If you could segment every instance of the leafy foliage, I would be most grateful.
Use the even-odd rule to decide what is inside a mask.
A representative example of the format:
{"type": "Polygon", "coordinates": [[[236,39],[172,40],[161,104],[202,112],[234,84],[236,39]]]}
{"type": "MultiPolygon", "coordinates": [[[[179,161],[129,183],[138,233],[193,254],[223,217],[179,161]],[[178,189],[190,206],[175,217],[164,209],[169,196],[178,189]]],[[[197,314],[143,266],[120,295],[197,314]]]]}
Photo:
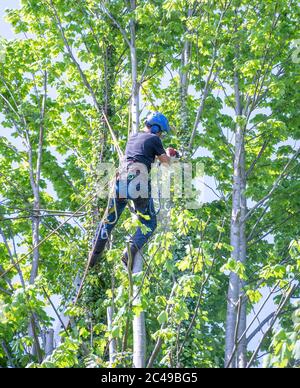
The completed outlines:
{"type": "MultiPolygon", "coordinates": [[[[0,62],[0,118],[2,123],[0,142],[0,366],[41,368],[104,367],[110,365],[108,343],[114,338],[117,351],[113,366],[131,367],[133,340],[129,322],[142,311],[146,311],[147,357],[151,356],[156,343],[161,338],[162,346],[153,364],[158,367],[222,367],[224,363],[224,341],[228,276],[232,272],[246,283],[248,311],[266,298],[265,289],[278,285],[272,297],[275,308],[291,284],[299,283],[299,160],[294,143],[299,140],[299,64],[293,63],[291,43],[298,35],[299,8],[296,0],[264,1],[197,1],[191,0],[139,1],[134,12],[130,11],[124,1],[22,0],[21,10],[7,10],[7,20],[22,38],[1,41],[0,62]],[[186,209],[183,199],[173,198],[170,213],[162,209],[159,228],[143,252],[146,265],[143,272],[134,276],[134,284],[141,288],[141,304],[132,306],[130,280],[122,268],[120,260],[126,239],[139,224],[126,210],[114,233],[112,246],[98,266],[88,274],[80,301],[75,307],[72,302],[74,279],[83,271],[96,227],[106,207],[106,200],[96,198],[97,183],[100,179],[99,162],[119,162],[106,124],[100,116],[99,107],[105,112],[123,150],[126,143],[130,124],[129,104],[131,96],[130,51],[124,35],[130,36],[130,20],[134,17],[136,24],[136,44],[142,101],[141,117],[145,116],[147,109],[161,109],[169,118],[174,130],[169,143],[182,151],[184,159],[204,163],[207,181],[216,183],[206,190],[216,194],[199,209],[186,209]],[[230,242],[234,139],[237,127],[244,127],[247,179],[246,196],[249,206],[272,194],[246,221],[247,263],[233,260],[230,242]],[[73,324],[61,332],[62,341],[49,356],[46,351],[47,336],[59,323],[48,297],[62,314],[70,318],[73,324]],[[38,210],[40,240],[46,239],[39,248],[39,276],[30,282],[33,259],[33,227],[38,210]],[[235,113],[234,75],[238,71],[242,104],[250,109],[249,117],[235,113]],[[40,198],[39,209],[35,207],[34,178],[38,184],[40,198]],[[108,328],[107,307],[114,305],[113,324],[108,328]],[[42,351],[42,361],[32,349],[38,338],[42,351]],[[36,338],[27,330],[31,318],[36,322],[36,338]],[[40,180],[36,180],[38,157],[42,158],[40,180]],[[187,64],[183,59],[184,47],[189,47],[187,64]],[[183,93],[183,78],[187,74],[187,93],[183,93]],[[90,199],[75,217],[68,218],[90,199]],[[106,6],[111,17],[103,11],[102,3],[106,6]],[[41,126],[44,133],[40,149],[41,126]],[[278,185],[271,191],[278,178],[278,185]]],[[[269,367],[299,366],[299,309],[289,302],[278,320],[278,328],[265,339],[262,348],[269,354],[264,364],[269,367]]],[[[292,297],[299,297],[298,287],[292,297]]]]}

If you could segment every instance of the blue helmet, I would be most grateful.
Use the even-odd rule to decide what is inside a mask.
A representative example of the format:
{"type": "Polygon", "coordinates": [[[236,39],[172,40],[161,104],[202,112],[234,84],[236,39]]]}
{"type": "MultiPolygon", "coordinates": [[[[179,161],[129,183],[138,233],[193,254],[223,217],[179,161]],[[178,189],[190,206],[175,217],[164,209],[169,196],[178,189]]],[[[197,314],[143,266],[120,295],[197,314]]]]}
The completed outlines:
{"type": "Polygon", "coordinates": [[[170,128],[168,119],[162,113],[158,112],[152,112],[147,115],[145,122],[146,126],[151,128],[151,133],[156,134],[159,132],[165,132],[169,133],[171,129],[170,128]]]}

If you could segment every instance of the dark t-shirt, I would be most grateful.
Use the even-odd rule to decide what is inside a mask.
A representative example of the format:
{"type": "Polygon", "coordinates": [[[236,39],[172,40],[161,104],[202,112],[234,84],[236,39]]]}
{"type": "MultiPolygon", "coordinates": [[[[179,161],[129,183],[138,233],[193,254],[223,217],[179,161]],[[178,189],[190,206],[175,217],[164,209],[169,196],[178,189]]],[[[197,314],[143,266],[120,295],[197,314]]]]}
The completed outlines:
{"type": "Polygon", "coordinates": [[[126,160],[133,160],[145,164],[150,171],[152,162],[154,164],[155,157],[166,153],[166,152],[162,144],[161,139],[157,135],[145,132],[140,132],[130,137],[127,144],[125,154],[126,160]]]}

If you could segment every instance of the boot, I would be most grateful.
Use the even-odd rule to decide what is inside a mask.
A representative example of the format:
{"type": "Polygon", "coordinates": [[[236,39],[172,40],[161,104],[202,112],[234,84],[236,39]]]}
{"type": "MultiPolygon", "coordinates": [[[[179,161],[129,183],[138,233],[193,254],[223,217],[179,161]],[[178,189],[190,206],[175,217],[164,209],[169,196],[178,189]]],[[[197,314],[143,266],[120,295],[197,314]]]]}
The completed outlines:
{"type": "MultiPolygon", "coordinates": [[[[130,254],[132,259],[132,263],[131,270],[133,269],[133,265],[135,256],[138,251],[138,249],[135,245],[131,243],[130,246],[130,254]]],[[[128,266],[128,253],[126,248],[123,253],[122,259],[121,257],[122,262],[126,268],[127,270],[128,266]]]]}
{"type": "Polygon", "coordinates": [[[90,264],[90,268],[92,268],[97,264],[101,261],[100,260],[103,256],[107,241],[103,240],[99,242],[98,242],[91,253],[90,264]]]}

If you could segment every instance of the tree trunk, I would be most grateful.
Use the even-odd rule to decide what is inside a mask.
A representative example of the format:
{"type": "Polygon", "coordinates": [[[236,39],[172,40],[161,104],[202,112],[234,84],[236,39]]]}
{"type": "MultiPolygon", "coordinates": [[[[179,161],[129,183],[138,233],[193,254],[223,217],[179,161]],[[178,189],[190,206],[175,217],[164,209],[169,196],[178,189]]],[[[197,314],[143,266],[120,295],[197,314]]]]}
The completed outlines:
{"type": "MultiPolygon", "coordinates": [[[[145,368],[146,356],[146,339],[145,316],[145,312],[141,312],[138,316],[134,316],[133,321],[133,366],[136,368],[145,368]]],[[[143,262],[141,254],[138,252],[135,257],[133,267],[133,274],[141,272],[143,269],[143,262]]],[[[134,284],[133,291],[133,306],[141,304],[141,293],[139,288],[134,284]]]]}
{"type": "Polygon", "coordinates": [[[32,229],[32,240],[34,249],[32,266],[30,280],[30,284],[34,284],[35,279],[38,273],[39,257],[39,248],[37,247],[39,243],[40,210],[40,186],[41,170],[43,153],[44,133],[44,123],[46,106],[47,92],[47,84],[48,80],[47,75],[47,72],[44,73],[44,87],[43,94],[40,111],[39,145],[38,145],[35,178],[34,177],[34,169],[32,157],[32,149],[29,143],[29,156],[31,175],[31,186],[33,191],[34,199],[34,203],[32,229]]]}
{"type": "MultiPolygon", "coordinates": [[[[240,339],[247,327],[247,301],[244,290],[246,285],[245,281],[240,280],[239,285],[239,295],[242,305],[241,303],[240,317],[238,329],[238,339],[240,339]]],[[[241,160],[241,219],[243,220],[247,212],[247,200],[245,196],[246,183],[245,164],[245,153],[244,144],[242,145],[241,160]]],[[[247,364],[247,339],[245,334],[238,347],[237,354],[237,366],[240,368],[246,368],[247,364]]],[[[246,262],[247,251],[246,232],[246,226],[245,222],[241,222],[240,229],[240,260],[245,266],[246,262]]]]}
{"type": "MultiPolygon", "coordinates": [[[[111,338],[109,344],[109,367],[111,368],[113,365],[115,361],[117,351],[117,347],[116,340],[113,338],[111,338]]],[[[112,330],[113,322],[113,307],[111,306],[110,305],[107,309],[107,318],[108,330],[110,331],[112,330]]]]}
{"type": "MultiPolygon", "coordinates": [[[[190,62],[191,50],[191,42],[185,39],[181,55],[180,83],[180,117],[181,121],[180,123],[181,135],[183,142],[187,145],[189,141],[188,112],[187,101],[189,82],[189,72],[187,67],[190,62]]],[[[193,13],[193,9],[189,8],[187,14],[188,18],[192,17],[193,13]]],[[[189,31],[186,26],[186,35],[189,31]]]]}
{"type": "MultiPolygon", "coordinates": [[[[140,100],[139,96],[140,90],[140,86],[138,80],[138,67],[136,47],[136,26],[135,19],[133,16],[130,21],[130,50],[131,60],[132,82],[131,110],[132,116],[132,127],[133,133],[138,132],[139,126],[139,110],[140,100]]],[[[136,8],[136,0],[130,0],[130,8],[131,12],[134,12],[136,8]]]]}
{"type": "MultiPolygon", "coordinates": [[[[240,122],[237,122],[235,138],[235,146],[234,169],[233,183],[232,206],[231,229],[231,243],[233,250],[231,258],[236,261],[240,261],[241,245],[241,212],[242,174],[242,163],[244,156],[242,156],[244,151],[243,144],[244,132],[243,127],[240,122]]],[[[237,274],[231,273],[230,275],[228,292],[227,305],[226,335],[225,354],[225,365],[227,365],[232,353],[237,338],[235,338],[236,332],[237,318],[240,284],[240,280],[237,274]]],[[[242,113],[241,99],[240,95],[238,74],[235,72],[234,77],[236,108],[236,115],[239,117],[242,113]]],[[[236,367],[236,357],[234,357],[229,367],[236,367]]]]}
{"type": "Polygon", "coordinates": [[[181,64],[182,68],[180,74],[180,108],[181,128],[183,139],[188,142],[189,138],[188,131],[188,120],[187,103],[188,81],[188,72],[186,68],[189,62],[190,56],[190,42],[186,41],[185,40],[184,45],[182,52],[181,64]]]}
{"type": "MultiPolygon", "coordinates": [[[[30,285],[33,285],[38,274],[39,258],[39,249],[38,245],[40,240],[39,236],[40,222],[40,184],[42,160],[43,154],[44,132],[44,123],[46,106],[47,92],[47,71],[44,74],[44,87],[42,100],[40,110],[39,144],[38,144],[36,168],[35,170],[33,163],[32,146],[30,142],[29,135],[27,135],[28,141],[28,154],[30,170],[30,180],[34,198],[32,225],[32,234],[33,256],[30,278],[30,285]]],[[[38,357],[39,362],[41,362],[42,358],[39,340],[37,330],[36,320],[34,315],[32,312],[29,324],[29,334],[34,340],[34,345],[32,349],[32,354],[38,357]]],[[[39,98],[38,94],[36,98],[39,98]]]]}
{"type": "Polygon", "coordinates": [[[34,248],[32,265],[30,279],[30,285],[34,284],[36,278],[38,273],[39,259],[39,248],[37,247],[39,243],[39,230],[40,224],[39,211],[40,205],[39,194],[39,190],[37,189],[36,191],[34,205],[34,211],[33,209],[34,215],[32,221],[32,243],[34,248]]]}
{"type": "Polygon", "coordinates": [[[31,347],[31,352],[32,356],[37,357],[39,363],[41,363],[43,359],[42,352],[38,336],[37,331],[37,326],[34,315],[32,312],[31,315],[29,324],[29,328],[28,332],[30,337],[32,338],[34,342],[32,348],[31,347]]]}
{"type": "Polygon", "coordinates": [[[53,353],[54,347],[54,331],[55,330],[51,329],[50,330],[46,332],[46,336],[45,353],[46,357],[51,355],[53,353]]]}

